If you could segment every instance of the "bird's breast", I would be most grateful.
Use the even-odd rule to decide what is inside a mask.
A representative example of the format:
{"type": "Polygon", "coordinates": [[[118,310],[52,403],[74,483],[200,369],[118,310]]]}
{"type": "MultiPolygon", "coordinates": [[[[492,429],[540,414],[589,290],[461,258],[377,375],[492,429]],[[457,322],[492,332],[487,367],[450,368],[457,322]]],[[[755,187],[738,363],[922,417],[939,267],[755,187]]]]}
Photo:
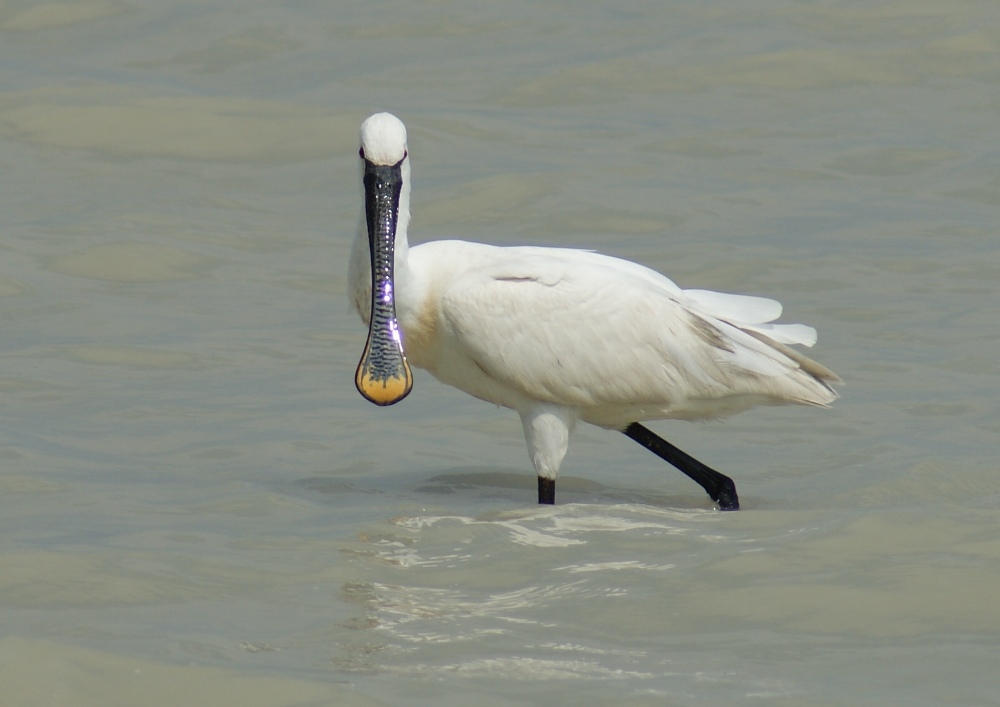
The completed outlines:
{"type": "Polygon", "coordinates": [[[402,330],[404,354],[413,365],[433,372],[435,361],[440,355],[439,331],[440,327],[438,308],[432,297],[424,297],[411,304],[412,300],[404,300],[405,304],[398,313],[400,326],[402,330]]]}

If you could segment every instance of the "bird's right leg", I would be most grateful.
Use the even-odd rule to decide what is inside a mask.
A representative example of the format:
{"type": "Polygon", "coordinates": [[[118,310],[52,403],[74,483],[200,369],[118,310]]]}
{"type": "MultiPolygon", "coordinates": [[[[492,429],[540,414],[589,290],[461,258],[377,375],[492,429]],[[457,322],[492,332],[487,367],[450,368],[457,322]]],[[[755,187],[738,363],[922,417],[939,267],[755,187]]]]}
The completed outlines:
{"type": "Polygon", "coordinates": [[[521,417],[530,458],[538,476],[538,504],[554,504],[555,482],[563,459],[567,451],[569,435],[575,423],[576,417],[570,410],[559,406],[543,405],[521,413],[521,417]]]}
{"type": "Polygon", "coordinates": [[[660,437],[642,425],[636,422],[627,426],[622,432],[683,472],[704,488],[708,494],[719,506],[720,510],[739,510],[739,501],[735,485],[732,479],[702,463],[660,437]]]}
{"type": "Polygon", "coordinates": [[[554,505],[555,491],[555,479],[549,479],[538,475],[538,503],[541,504],[554,505]]]}

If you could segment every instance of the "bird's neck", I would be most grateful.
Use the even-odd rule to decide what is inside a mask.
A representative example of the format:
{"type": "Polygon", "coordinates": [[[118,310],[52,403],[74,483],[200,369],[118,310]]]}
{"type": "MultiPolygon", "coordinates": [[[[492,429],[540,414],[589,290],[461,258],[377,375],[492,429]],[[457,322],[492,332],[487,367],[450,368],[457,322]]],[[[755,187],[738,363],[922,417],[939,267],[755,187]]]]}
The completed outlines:
{"type": "MultiPolygon", "coordinates": [[[[371,259],[366,216],[362,210],[355,239],[352,244],[349,266],[349,291],[353,302],[362,319],[367,323],[370,313],[371,299],[371,259]]],[[[408,262],[409,247],[407,237],[407,230],[409,222],[409,184],[405,181],[401,192],[397,217],[397,224],[393,250],[394,254],[393,267],[398,290],[399,284],[408,282],[410,274],[408,262]]]]}
{"type": "Polygon", "coordinates": [[[403,181],[400,193],[397,217],[397,226],[394,247],[394,268],[397,277],[407,271],[408,253],[409,249],[407,235],[410,218],[410,173],[409,160],[404,160],[402,167],[402,173],[403,181]]]}

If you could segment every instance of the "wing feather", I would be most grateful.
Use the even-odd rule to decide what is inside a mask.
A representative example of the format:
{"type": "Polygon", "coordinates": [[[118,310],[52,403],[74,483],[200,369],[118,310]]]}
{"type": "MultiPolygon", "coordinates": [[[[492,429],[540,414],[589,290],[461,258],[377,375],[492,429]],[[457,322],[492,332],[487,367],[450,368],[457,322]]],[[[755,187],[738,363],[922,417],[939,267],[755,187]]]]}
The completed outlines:
{"type": "Polygon", "coordinates": [[[531,398],[565,405],[590,406],[650,403],[663,409],[690,399],[708,400],[741,395],[781,395],[776,388],[783,377],[801,368],[799,360],[768,344],[765,338],[752,335],[701,310],[724,310],[735,318],[739,313],[756,322],[769,321],[780,314],[780,305],[772,300],[739,296],[711,296],[701,291],[693,297],[694,307],[685,302],[686,291],[663,286],[658,280],[671,281],[641,266],[623,268],[599,260],[602,256],[555,257],[538,250],[472,270],[449,286],[441,296],[441,312],[453,335],[468,356],[489,376],[531,398]]]}

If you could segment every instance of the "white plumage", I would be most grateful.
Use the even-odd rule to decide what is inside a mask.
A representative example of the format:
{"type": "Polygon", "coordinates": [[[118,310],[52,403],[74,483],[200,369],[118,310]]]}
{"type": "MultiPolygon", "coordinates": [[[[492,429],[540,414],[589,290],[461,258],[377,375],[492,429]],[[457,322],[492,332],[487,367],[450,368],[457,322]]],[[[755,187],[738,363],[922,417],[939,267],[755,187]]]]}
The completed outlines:
{"type": "MultiPolygon", "coordinates": [[[[392,175],[397,191],[376,199],[375,177],[365,177],[366,208],[352,251],[349,276],[351,297],[366,324],[373,319],[372,281],[375,276],[382,305],[393,301],[401,337],[400,355],[442,381],[479,398],[517,411],[522,418],[530,456],[539,477],[540,502],[552,502],[554,483],[576,420],[654,438],[638,440],[713,491],[698,474],[656,448],[659,443],[680,452],[636,423],[642,420],[673,418],[692,420],[723,417],[759,404],[827,405],[837,397],[830,384],[839,379],[831,371],[788,347],[815,344],[816,330],[802,324],[773,324],[783,311],[780,303],[771,299],[680,288],[662,274],[638,264],[584,250],[532,247],[502,247],[452,240],[408,246],[410,172],[404,125],[392,115],[383,112],[366,119],[361,130],[362,163],[366,174],[392,175]],[[394,239],[393,273],[383,265],[372,269],[372,253],[394,239]],[[379,225],[394,232],[380,239],[372,234],[379,225]]],[[[395,383],[406,390],[377,400],[369,378],[362,382],[363,359],[359,367],[358,390],[378,404],[392,404],[410,391],[393,373],[374,377],[392,391],[395,383]]],[[[365,352],[393,335],[393,326],[377,313],[365,352]]],[[[738,507],[734,486],[731,499],[722,498],[721,507],[738,507]]],[[[712,475],[729,479],[687,457],[712,475]]]]}

